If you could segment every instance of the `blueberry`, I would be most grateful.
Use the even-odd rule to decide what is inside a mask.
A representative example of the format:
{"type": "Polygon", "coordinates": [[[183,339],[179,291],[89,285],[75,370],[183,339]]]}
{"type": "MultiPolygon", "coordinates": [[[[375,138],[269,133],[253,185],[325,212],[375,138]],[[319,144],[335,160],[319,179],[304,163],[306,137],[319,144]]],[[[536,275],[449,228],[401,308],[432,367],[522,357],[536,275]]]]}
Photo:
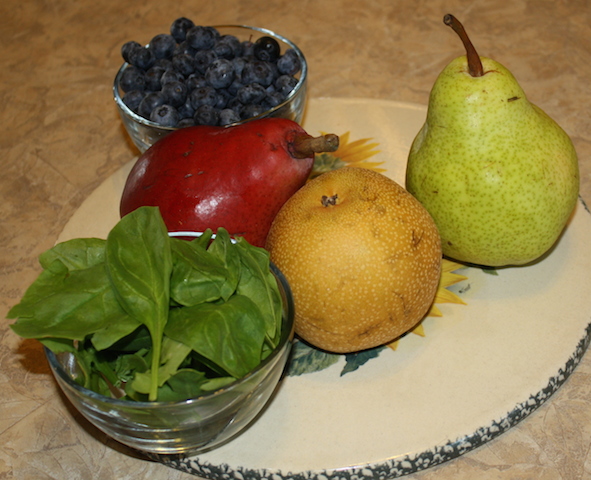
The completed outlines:
{"type": "Polygon", "coordinates": [[[144,72],[140,69],[132,65],[128,65],[123,71],[120,78],[119,85],[122,90],[126,92],[133,90],[137,90],[141,91],[145,90],[146,86],[146,82],[144,72]]]}
{"type": "Polygon", "coordinates": [[[216,57],[217,58],[222,58],[230,60],[234,57],[233,52],[231,46],[223,42],[217,42],[212,49],[212,50],[216,57]]]}
{"type": "Polygon", "coordinates": [[[162,85],[164,85],[171,82],[179,81],[183,81],[184,77],[181,73],[176,70],[172,69],[168,70],[167,70],[162,74],[161,81],[162,85]]]}
{"type": "Polygon", "coordinates": [[[152,52],[155,59],[166,58],[170,58],[175,50],[177,43],[175,39],[171,35],[167,34],[159,34],[152,38],[149,44],[149,48],[152,52]]]}
{"type": "Polygon", "coordinates": [[[237,78],[235,78],[231,85],[227,88],[227,90],[231,95],[235,96],[237,92],[240,88],[244,86],[244,84],[237,78]]]}
{"type": "Polygon", "coordinates": [[[177,128],[184,128],[188,127],[195,126],[195,122],[193,118],[181,118],[177,124],[177,128]]]}
{"type": "Polygon", "coordinates": [[[213,48],[216,42],[219,37],[219,33],[213,27],[195,26],[188,31],[187,30],[186,38],[187,44],[191,47],[197,50],[207,50],[213,48]]]}
{"type": "Polygon", "coordinates": [[[234,110],[230,108],[226,108],[221,110],[219,114],[219,125],[224,126],[232,124],[241,121],[239,114],[234,110]]]}
{"type": "Polygon", "coordinates": [[[218,95],[216,91],[213,87],[209,86],[204,86],[206,87],[201,87],[194,90],[189,94],[192,106],[197,110],[200,106],[204,105],[215,106],[218,101],[218,95]]]}
{"type": "Polygon", "coordinates": [[[232,96],[227,89],[217,89],[216,92],[218,97],[218,101],[216,102],[215,107],[221,110],[222,109],[226,108],[228,102],[233,98],[233,94],[232,96]]]}
{"type": "Polygon", "coordinates": [[[162,58],[160,59],[156,59],[153,65],[153,67],[160,67],[164,69],[165,70],[171,69],[173,68],[171,59],[166,58],[162,58]]]}
{"type": "Polygon", "coordinates": [[[195,110],[192,105],[189,97],[187,97],[187,99],[183,105],[177,108],[179,115],[181,119],[188,118],[193,119],[194,113],[195,115],[195,110]]]}
{"type": "Polygon", "coordinates": [[[286,98],[280,93],[276,91],[272,92],[268,93],[261,103],[261,105],[267,109],[273,108],[281,104],[286,98]]]}
{"type": "Polygon", "coordinates": [[[181,53],[173,56],[172,61],[173,68],[180,73],[185,77],[195,72],[196,66],[194,57],[187,53],[181,53]]]}
{"type": "Polygon", "coordinates": [[[231,35],[222,35],[212,49],[218,58],[222,58],[231,59],[238,57],[242,54],[242,45],[240,41],[235,36],[231,35]]]}
{"type": "Polygon", "coordinates": [[[194,58],[196,71],[202,74],[204,74],[211,63],[216,59],[215,55],[212,50],[200,50],[195,54],[194,58]]]}
{"type": "Polygon", "coordinates": [[[134,50],[138,48],[144,48],[137,42],[133,41],[129,41],[122,45],[121,50],[121,54],[125,62],[130,63],[130,53],[134,50]]]}
{"type": "Polygon", "coordinates": [[[231,85],[234,79],[234,70],[232,62],[230,60],[222,58],[217,58],[209,65],[205,73],[205,78],[211,86],[217,89],[226,88],[231,85]]]}
{"type": "Polygon", "coordinates": [[[261,105],[253,104],[249,104],[251,105],[245,105],[242,109],[240,115],[241,115],[241,119],[248,119],[260,115],[266,111],[265,107],[261,105]]]}
{"type": "Polygon", "coordinates": [[[167,127],[176,127],[180,118],[177,110],[173,107],[167,104],[164,104],[155,108],[154,108],[150,115],[150,120],[162,126],[167,127]]]}
{"type": "Polygon", "coordinates": [[[239,115],[241,111],[244,106],[243,105],[236,97],[232,97],[227,103],[225,109],[231,109],[233,110],[239,115]]]}
{"type": "Polygon", "coordinates": [[[301,70],[301,62],[296,52],[292,49],[288,49],[277,61],[277,65],[278,69],[281,74],[294,75],[301,70]]]}
{"type": "Polygon", "coordinates": [[[142,116],[149,119],[151,113],[155,108],[164,104],[165,102],[165,98],[162,92],[158,91],[159,92],[149,92],[143,99],[139,105],[137,113],[142,116]]]}
{"type": "Polygon", "coordinates": [[[274,84],[277,91],[285,97],[289,95],[298,83],[298,80],[294,77],[290,75],[282,75],[277,78],[274,84]]]}
{"type": "Polygon", "coordinates": [[[141,69],[146,70],[151,67],[155,60],[152,52],[150,49],[142,47],[133,49],[129,53],[129,63],[141,69]]]}
{"type": "Polygon", "coordinates": [[[242,72],[247,61],[244,57],[235,57],[232,61],[235,73],[238,78],[242,75],[242,72]]]}
{"type": "Polygon", "coordinates": [[[254,42],[250,40],[240,41],[235,35],[221,35],[214,27],[198,26],[186,17],[179,17],[171,23],[170,34],[154,35],[147,48],[134,41],[125,43],[120,50],[125,61],[130,64],[121,79],[121,89],[124,93],[124,103],[146,118],[153,116],[155,122],[169,126],[182,120],[184,126],[195,124],[227,125],[260,115],[265,111],[282,104],[299,81],[294,77],[302,68],[301,62],[295,50],[289,48],[281,55],[280,46],[272,37],[264,36],[254,42]]]}
{"type": "Polygon", "coordinates": [[[213,106],[204,104],[197,108],[194,116],[194,120],[196,125],[202,125],[217,126],[219,122],[220,111],[213,106]]]}
{"type": "Polygon", "coordinates": [[[183,105],[187,99],[188,94],[186,85],[184,83],[177,81],[172,81],[162,86],[162,92],[166,98],[166,103],[176,108],[177,108],[183,105]]]}
{"type": "Polygon", "coordinates": [[[195,26],[192,20],[184,17],[180,17],[173,21],[170,28],[170,32],[173,37],[177,43],[181,43],[186,39],[186,35],[189,30],[195,26]]]}
{"type": "Polygon", "coordinates": [[[208,86],[208,82],[202,74],[197,73],[193,73],[186,78],[185,83],[189,92],[197,88],[208,86]]]}
{"type": "Polygon", "coordinates": [[[193,119],[195,121],[195,125],[208,125],[215,126],[219,124],[220,118],[220,111],[216,108],[209,105],[201,105],[195,112],[193,119]]]}
{"type": "Polygon", "coordinates": [[[161,90],[162,87],[161,78],[164,72],[166,71],[164,67],[154,65],[147,71],[146,71],[144,76],[145,78],[146,89],[152,91],[156,91],[161,90]]]}
{"type": "Polygon", "coordinates": [[[242,43],[242,52],[243,50],[242,56],[247,57],[254,56],[254,44],[251,40],[247,40],[240,43],[242,43]]]}
{"type": "Polygon", "coordinates": [[[137,113],[140,104],[144,97],[145,93],[137,90],[131,90],[124,94],[122,98],[123,103],[131,110],[136,113],[137,113]]]}
{"type": "Polygon", "coordinates": [[[267,95],[265,88],[261,85],[257,83],[251,83],[246,85],[239,89],[236,95],[238,99],[243,105],[254,104],[260,104],[267,95]]]}
{"type": "Polygon", "coordinates": [[[244,84],[253,83],[258,83],[266,87],[272,83],[275,75],[272,67],[270,63],[258,60],[254,60],[245,63],[241,76],[241,80],[244,84]]]}
{"type": "Polygon", "coordinates": [[[196,50],[188,45],[186,41],[184,41],[176,45],[174,52],[173,51],[173,56],[184,53],[189,55],[194,56],[196,52],[196,50]]]}
{"type": "Polygon", "coordinates": [[[280,47],[278,43],[274,38],[267,36],[263,36],[258,39],[254,44],[253,48],[253,52],[254,56],[260,60],[267,62],[275,62],[280,54],[280,47]]]}

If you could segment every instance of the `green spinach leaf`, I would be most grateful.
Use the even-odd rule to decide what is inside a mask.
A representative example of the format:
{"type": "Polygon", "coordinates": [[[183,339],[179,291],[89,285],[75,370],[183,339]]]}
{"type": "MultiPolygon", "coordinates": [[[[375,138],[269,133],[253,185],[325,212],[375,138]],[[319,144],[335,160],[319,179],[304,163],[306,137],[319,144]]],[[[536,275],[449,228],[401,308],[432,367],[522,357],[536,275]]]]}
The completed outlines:
{"type": "Polygon", "coordinates": [[[249,297],[258,307],[265,323],[266,335],[271,349],[275,347],[279,341],[282,315],[282,301],[276,278],[271,271],[268,251],[253,246],[240,237],[236,244],[242,266],[240,280],[236,290],[237,294],[249,297]]]}
{"type": "Polygon", "coordinates": [[[172,268],[172,257],[168,232],[157,207],[141,207],[121,219],[108,235],[106,243],[106,263],[108,274],[119,301],[125,311],[139,322],[145,324],[150,332],[152,343],[152,379],[149,396],[149,400],[156,400],[158,385],[158,370],[160,359],[163,331],[168,318],[170,283],[172,268]]]}
{"type": "Polygon", "coordinates": [[[109,348],[114,344],[137,330],[140,324],[134,317],[127,315],[122,316],[115,322],[110,322],[101,329],[96,331],[91,338],[94,347],[99,351],[109,348]]]}
{"type": "Polygon", "coordinates": [[[70,271],[60,260],[54,260],[47,269],[42,271],[34,283],[27,289],[20,303],[14,306],[7,314],[7,318],[18,318],[11,326],[12,330],[23,338],[57,337],[74,340],[83,340],[86,336],[102,329],[108,325],[126,321],[127,315],[118,302],[109,282],[104,264],[100,263],[84,269],[70,271]]]}
{"type": "Polygon", "coordinates": [[[171,298],[179,305],[190,306],[206,302],[213,302],[221,298],[226,300],[232,292],[227,291],[227,280],[228,272],[221,260],[212,255],[198,242],[172,238],[171,243],[174,267],[172,273],[170,289],[171,298]]]}
{"type": "Polygon", "coordinates": [[[222,298],[226,300],[235,293],[239,280],[241,272],[241,267],[240,256],[235,247],[228,232],[223,228],[219,228],[214,239],[208,247],[208,253],[221,261],[226,270],[226,281],[223,288],[222,298]]]}
{"type": "MultiPolygon", "coordinates": [[[[159,388],[174,375],[191,351],[191,348],[182,343],[163,336],[161,357],[160,358],[160,365],[157,372],[157,384],[159,388]]],[[[152,371],[148,370],[144,372],[136,374],[132,382],[131,387],[136,391],[140,393],[149,394],[152,386],[152,371]]],[[[161,400],[159,392],[157,400],[161,400]]]]}
{"type": "Polygon", "coordinates": [[[205,303],[192,307],[184,307],[171,310],[170,317],[165,329],[166,336],[185,344],[204,357],[210,360],[222,368],[230,375],[236,378],[240,378],[258,365],[261,360],[261,355],[265,334],[264,322],[256,305],[251,299],[242,295],[233,295],[226,303],[220,304],[205,303]]]}
{"type": "Polygon", "coordinates": [[[160,401],[181,401],[190,398],[194,398],[201,395],[205,392],[201,386],[208,381],[203,373],[192,369],[179,369],[159,390],[158,397],[160,401]]]}
{"type": "Polygon", "coordinates": [[[105,254],[105,245],[106,241],[104,239],[90,238],[75,238],[58,244],[40,255],[39,259],[41,266],[45,269],[49,268],[54,261],[58,260],[67,267],[69,271],[84,269],[104,262],[105,254]]]}

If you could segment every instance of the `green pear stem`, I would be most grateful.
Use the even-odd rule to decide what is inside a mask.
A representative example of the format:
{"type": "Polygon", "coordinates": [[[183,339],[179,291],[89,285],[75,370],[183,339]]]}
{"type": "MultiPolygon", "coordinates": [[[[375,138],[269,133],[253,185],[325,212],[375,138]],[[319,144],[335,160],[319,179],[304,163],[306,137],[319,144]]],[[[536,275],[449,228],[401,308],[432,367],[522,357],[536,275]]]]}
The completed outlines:
{"type": "Polygon", "coordinates": [[[444,23],[452,28],[458,35],[462,41],[466,49],[469,72],[471,76],[476,77],[484,76],[482,63],[476,50],[469,38],[463,26],[460,21],[450,14],[446,14],[443,19],[444,23]]]}
{"type": "Polygon", "coordinates": [[[291,155],[295,158],[301,159],[311,157],[316,153],[333,152],[337,150],[339,145],[339,137],[334,134],[328,134],[317,137],[313,137],[309,135],[302,134],[297,136],[289,145],[291,155]]]}

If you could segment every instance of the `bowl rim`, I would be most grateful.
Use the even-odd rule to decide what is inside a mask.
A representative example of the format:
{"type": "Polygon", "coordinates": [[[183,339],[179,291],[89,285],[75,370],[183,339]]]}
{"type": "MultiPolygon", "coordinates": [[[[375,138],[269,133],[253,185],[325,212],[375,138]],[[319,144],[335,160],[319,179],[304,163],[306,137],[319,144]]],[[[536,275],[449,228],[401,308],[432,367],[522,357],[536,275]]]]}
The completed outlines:
{"type": "MultiPolygon", "coordinates": [[[[140,409],[148,409],[169,408],[181,406],[189,406],[202,400],[220,396],[228,390],[246,382],[273,361],[294,337],[295,323],[295,313],[292,292],[286,278],[276,265],[270,262],[270,268],[284,292],[286,298],[284,319],[281,326],[281,336],[278,344],[270,354],[252,370],[242,377],[222,387],[192,398],[176,401],[145,401],[125,400],[106,396],[85,387],[77,383],[66,372],[58,360],[58,355],[44,345],[45,354],[53,374],[56,375],[70,387],[79,393],[92,399],[116,407],[140,409]]],[[[192,232],[181,232],[185,234],[192,232]]]]}
{"type": "MultiPolygon", "coordinates": [[[[258,27],[239,24],[212,25],[212,27],[217,29],[222,28],[240,28],[257,31],[257,32],[277,38],[286,44],[296,52],[301,63],[301,70],[299,79],[297,84],[284,101],[280,104],[256,116],[226,125],[223,127],[237,126],[260,118],[264,118],[286,106],[296,96],[306,83],[308,72],[307,62],[303,53],[297,45],[287,38],[268,29],[262,27],[258,27]]],[[[133,112],[123,101],[122,95],[119,90],[119,84],[123,71],[131,64],[124,62],[118,70],[113,83],[113,94],[114,100],[121,111],[123,113],[134,121],[146,127],[150,127],[172,132],[179,129],[178,127],[170,127],[162,126],[133,112]]]]}

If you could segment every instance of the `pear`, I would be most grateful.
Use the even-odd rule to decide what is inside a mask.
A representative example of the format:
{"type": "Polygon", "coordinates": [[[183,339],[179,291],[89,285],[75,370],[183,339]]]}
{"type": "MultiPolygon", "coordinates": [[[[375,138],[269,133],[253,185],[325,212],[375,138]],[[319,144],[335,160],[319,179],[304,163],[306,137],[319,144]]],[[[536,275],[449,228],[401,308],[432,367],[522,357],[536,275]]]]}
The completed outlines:
{"type": "Polygon", "coordinates": [[[441,235],[443,255],[461,262],[493,267],[528,264],[543,256],[556,242],[576,205],[579,189],[579,172],[577,155],[571,140],[562,128],[538,107],[530,102],[512,74],[496,61],[478,55],[459,21],[450,14],[443,19],[462,38],[467,54],[452,61],[439,75],[430,94],[426,121],[414,140],[409,153],[406,175],[406,189],[419,200],[434,219],[441,235]]]}
{"type": "Polygon", "coordinates": [[[398,183],[382,174],[360,167],[344,167],[320,175],[309,181],[284,204],[273,221],[266,243],[272,261],[286,277],[292,292],[295,309],[295,331],[298,336],[317,348],[336,353],[350,353],[372,348],[392,341],[418,324],[432,305],[440,281],[442,254],[439,235],[434,222],[424,207],[398,183]]]}
{"type": "Polygon", "coordinates": [[[122,217],[142,206],[158,206],[169,231],[204,231],[209,228],[213,230],[223,227],[233,236],[243,236],[251,245],[263,246],[273,219],[281,207],[307,180],[312,170],[316,153],[335,151],[338,147],[339,137],[331,133],[313,138],[297,123],[289,119],[272,117],[254,120],[232,127],[210,126],[200,125],[178,129],[162,138],[140,156],[130,171],[121,197],[120,212],[122,217]]]}

